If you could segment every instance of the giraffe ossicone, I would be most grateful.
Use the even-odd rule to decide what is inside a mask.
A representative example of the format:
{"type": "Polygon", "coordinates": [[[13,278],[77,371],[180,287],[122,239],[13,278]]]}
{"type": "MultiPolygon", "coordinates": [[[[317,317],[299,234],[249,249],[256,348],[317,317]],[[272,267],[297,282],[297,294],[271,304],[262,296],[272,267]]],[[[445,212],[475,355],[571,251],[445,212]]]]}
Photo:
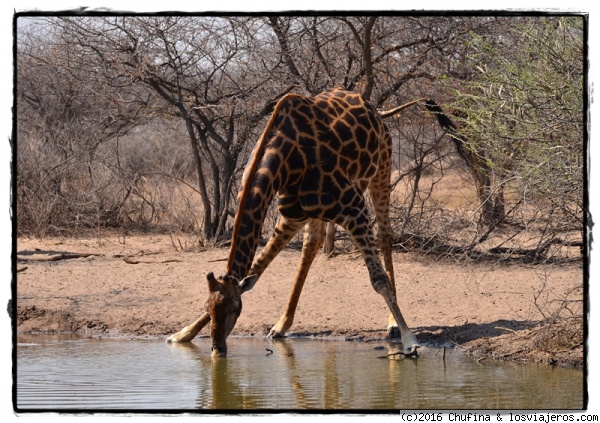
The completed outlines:
{"type": "Polygon", "coordinates": [[[417,339],[410,331],[398,307],[392,257],[392,232],[389,218],[392,141],[388,131],[377,111],[359,94],[336,88],[313,97],[288,94],[279,100],[245,170],[234,223],[232,241],[225,275],[217,278],[211,273],[207,274],[209,293],[205,313],[195,322],[168,338],[169,343],[190,341],[209,321],[213,357],[227,355],[227,340],[242,310],[242,294],[253,287],[269,264],[301,228],[305,227],[302,254],[285,311],[277,324],[271,330],[268,336],[283,337],[292,324],[301,291],[309,269],[324,241],[327,222],[332,222],[346,229],[364,259],[373,288],[382,295],[390,311],[388,335],[399,334],[405,350],[417,345],[417,339]],[[266,213],[276,193],[279,197],[278,206],[280,217],[273,234],[266,246],[255,259],[255,255],[266,213]],[[369,191],[377,224],[376,238],[363,193],[369,191]],[[383,256],[383,265],[379,257],[378,246],[383,256]]]}

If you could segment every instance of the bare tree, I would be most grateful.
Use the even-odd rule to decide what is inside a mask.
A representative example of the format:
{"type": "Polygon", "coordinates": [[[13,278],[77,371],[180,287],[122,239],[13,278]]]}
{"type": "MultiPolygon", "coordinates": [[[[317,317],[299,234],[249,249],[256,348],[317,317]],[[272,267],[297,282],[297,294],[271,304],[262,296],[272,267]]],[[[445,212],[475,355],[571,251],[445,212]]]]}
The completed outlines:
{"type": "Polygon", "coordinates": [[[32,24],[19,32],[17,62],[18,135],[17,152],[17,212],[19,227],[42,234],[50,230],[59,231],[74,225],[90,226],[115,224],[119,207],[127,196],[126,188],[114,184],[114,180],[102,176],[103,169],[98,169],[97,151],[102,144],[126,134],[136,125],[148,121],[149,117],[140,113],[147,105],[148,97],[139,90],[113,91],[100,80],[94,77],[94,70],[86,67],[78,50],[71,45],[66,46],[51,35],[54,28],[32,24]],[[118,191],[111,201],[105,193],[109,191],[118,191]]]}
{"type": "Polygon", "coordinates": [[[187,128],[193,161],[196,167],[197,185],[202,202],[204,218],[202,223],[204,235],[207,239],[223,235],[232,191],[238,169],[238,156],[245,150],[247,137],[255,136],[262,117],[270,112],[263,99],[277,98],[279,86],[266,87],[265,83],[270,77],[270,67],[278,65],[261,54],[261,21],[256,19],[234,18],[136,17],[115,16],[111,17],[76,17],[52,19],[51,23],[59,31],[64,42],[77,45],[78,50],[85,51],[84,59],[88,68],[97,67],[105,84],[116,89],[124,87],[146,87],[166,104],[164,112],[181,119],[187,128]]]}

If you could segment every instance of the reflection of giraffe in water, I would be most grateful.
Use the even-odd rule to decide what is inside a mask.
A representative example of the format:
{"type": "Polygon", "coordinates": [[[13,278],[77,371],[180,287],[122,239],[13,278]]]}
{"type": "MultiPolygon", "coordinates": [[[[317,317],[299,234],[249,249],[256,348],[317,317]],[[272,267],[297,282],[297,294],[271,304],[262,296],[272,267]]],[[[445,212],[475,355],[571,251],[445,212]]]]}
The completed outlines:
{"type": "Polygon", "coordinates": [[[226,274],[218,279],[210,272],[207,276],[210,295],[207,304],[208,312],[193,323],[167,339],[172,342],[190,341],[210,319],[213,355],[227,355],[226,340],[241,311],[241,294],[252,288],[267,266],[298,231],[305,226],[304,242],[301,260],[285,312],[270,332],[270,336],[283,336],[292,324],[297,303],[308,271],[324,240],[326,222],[332,222],[346,229],[363,256],[373,288],[382,295],[391,312],[388,333],[392,336],[400,335],[405,349],[417,344],[416,338],[409,330],[397,304],[392,259],[392,236],[389,219],[391,156],[391,138],[380,116],[360,95],[337,88],[311,98],[288,94],[279,101],[244,173],[226,274]],[[267,210],[276,193],[279,193],[279,210],[281,217],[270,240],[258,258],[253,260],[267,210]],[[379,243],[384,259],[385,269],[379,258],[376,241],[363,194],[368,188],[377,222],[379,243]]]}

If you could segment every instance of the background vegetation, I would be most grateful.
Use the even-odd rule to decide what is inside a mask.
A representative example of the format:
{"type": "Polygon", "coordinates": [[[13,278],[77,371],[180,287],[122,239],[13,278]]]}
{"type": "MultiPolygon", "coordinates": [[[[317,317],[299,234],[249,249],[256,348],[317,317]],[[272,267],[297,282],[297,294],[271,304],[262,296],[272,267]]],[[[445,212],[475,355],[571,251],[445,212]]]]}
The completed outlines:
{"type": "MultiPolygon", "coordinates": [[[[582,16],[399,16],[96,16],[46,17],[21,15],[16,20],[17,121],[16,164],[17,229],[19,235],[74,235],[91,230],[148,231],[197,234],[201,244],[227,240],[243,167],[277,99],[289,91],[311,96],[336,85],[361,92],[377,109],[387,110],[418,98],[434,98],[452,118],[453,126],[442,129],[421,104],[386,120],[394,139],[393,216],[397,249],[454,258],[532,261],[581,260],[583,250],[585,102],[585,22],[582,16]]],[[[344,234],[338,234],[338,246],[344,248],[344,234]]]]}

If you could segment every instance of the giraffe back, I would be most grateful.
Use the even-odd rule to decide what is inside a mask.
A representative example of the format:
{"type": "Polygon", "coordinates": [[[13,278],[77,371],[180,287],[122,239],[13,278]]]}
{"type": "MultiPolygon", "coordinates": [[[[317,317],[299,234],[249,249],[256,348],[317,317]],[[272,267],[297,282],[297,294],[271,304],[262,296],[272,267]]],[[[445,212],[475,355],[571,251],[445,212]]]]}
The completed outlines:
{"type": "Polygon", "coordinates": [[[238,208],[235,219],[227,273],[239,278],[245,277],[253,258],[267,210],[275,194],[279,193],[279,212],[287,218],[302,221],[309,218],[333,221],[346,211],[345,206],[351,206],[357,195],[375,184],[378,190],[385,190],[389,182],[391,147],[391,139],[377,111],[358,94],[337,88],[311,98],[292,94],[285,95],[277,104],[252,154],[243,176],[242,188],[238,197],[238,208]]]}

